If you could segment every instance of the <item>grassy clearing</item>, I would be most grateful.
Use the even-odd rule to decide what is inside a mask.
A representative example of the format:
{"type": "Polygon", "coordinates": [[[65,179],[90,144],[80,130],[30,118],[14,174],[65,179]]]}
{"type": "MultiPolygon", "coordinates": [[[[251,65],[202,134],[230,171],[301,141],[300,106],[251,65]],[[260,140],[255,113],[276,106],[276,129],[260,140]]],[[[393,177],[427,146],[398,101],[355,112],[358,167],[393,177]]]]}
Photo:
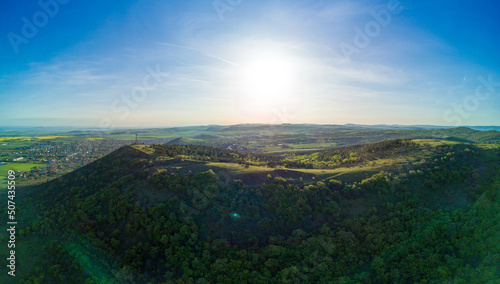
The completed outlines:
{"type": "Polygon", "coordinates": [[[250,143],[247,147],[254,150],[265,153],[286,153],[302,151],[309,151],[322,150],[334,148],[338,146],[336,143],[311,143],[303,144],[283,143],[291,148],[284,148],[280,146],[268,145],[260,143],[250,143]]]}
{"type": "Polygon", "coordinates": [[[150,155],[153,154],[154,154],[154,149],[146,145],[131,145],[131,147],[135,149],[143,152],[150,155]]]}
{"type": "Polygon", "coordinates": [[[420,145],[424,145],[422,146],[429,145],[435,147],[445,145],[449,145],[464,144],[463,142],[451,141],[440,140],[432,139],[413,139],[412,141],[420,145]]]}
{"type": "Polygon", "coordinates": [[[28,171],[33,167],[45,165],[42,163],[33,163],[25,162],[27,163],[19,162],[10,162],[5,165],[1,165],[0,168],[0,176],[5,176],[8,171],[8,170],[23,171],[21,172],[28,171]]]}
{"type": "Polygon", "coordinates": [[[237,176],[255,173],[262,175],[272,174],[273,178],[276,174],[272,173],[276,170],[285,170],[291,172],[298,172],[314,176],[314,178],[304,178],[303,182],[315,182],[323,180],[338,179],[349,183],[362,180],[368,178],[377,173],[394,169],[394,166],[387,164],[380,164],[368,166],[362,166],[345,168],[329,169],[297,169],[275,168],[256,166],[251,166],[247,168],[237,164],[211,162],[206,164],[210,168],[215,167],[226,171],[233,176],[237,176]]]}
{"type": "Polygon", "coordinates": [[[246,168],[238,164],[231,163],[209,162],[206,165],[209,167],[214,167],[222,169],[228,171],[230,174],[239,175],[247,174],[252,173],[266,173],[271,172],[276,169],[272,168],[259,166],[250,166],[246,168]]]}
{"type": "Polygon", "coordinates": [[[172,143],[175,144],[184,145],[195,144],[203,144],[207,141],[201,139],[189,138],[184,137],[172,143]]]}
{"type": "Polygon", "coordinates": [[[483,149],[489,150],[490,149],[498,149],[500,148],[500,144],[477,144],[479,145],[475,145],[483,149]]]}
{"type": "Polygon", "coordinates": [[[316,175],[318,177],[314,180],[316,181],[333,179],[337,179],[342,181],[351,183],[354,182],[358,182],[382,171],[387,171],[395,168],[394,167],[386,164],[380,164],[376,165],[368,166],[363,166],[344,168],[339,168],[330,170],[316,169],[303,169],[299,170],[299,171],[316,175]]]}
{"type": "Polygon", "coordinates": [[[27,163],[13,162],[9,162],[8,164],[0,166],[0,189],[1,189],[5,188],[7,184],[5,179],[6,179],[9,170],[13,170],[17,172],[24,172],[28,171],[33,167],[45,165],[46,164],[40,163],[27,163]]]}

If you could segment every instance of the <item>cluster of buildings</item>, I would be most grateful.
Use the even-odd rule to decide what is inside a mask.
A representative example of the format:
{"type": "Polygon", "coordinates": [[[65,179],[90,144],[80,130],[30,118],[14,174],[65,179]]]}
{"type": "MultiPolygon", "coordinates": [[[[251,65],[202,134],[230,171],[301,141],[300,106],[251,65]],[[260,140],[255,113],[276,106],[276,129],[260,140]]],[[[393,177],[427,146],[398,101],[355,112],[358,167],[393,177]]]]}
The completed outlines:
{"type": "Polygon", "coordinates": [[[237,144],[231,144],[229,145],[225,145],[225,147],[227,150],[240,151],[245,151],[249,149],[247,148],[237,144]]]}
{"type": "MultiPolygon", "coordinates": [[[[9,157],[0,163],[4,165],[10,162],[34,162],[40,164],[32,168],[28,171],[18,173],[20,178],[36,179],[57,176],[81,167],[123,146],[132,144],[134,141],[126,140],[100,140],[82,140],[71,143],[67,143],[51,141],[42,141],[29,146],[20,147],[14,150],[5,150],[0,153],[2,157],[9,157]]],[[[170,139],[157,139],[155,140],[140,140],[141,144],[161,144],[170,139]]]]}
{"type": "Polygon", "coordinates": [[[4,159],[3,165],[9,162],[35,162],[40,163],[39,166],[34,167],[27,171],[18,173],[20,178],[28,178],[33,179],[56,176],[83,166],[125,145],[130,144],[130,141],[114,140],[84,140],[65,144],[61,142],[56,142],[48,141],[38,142],[33,145],[18,148],[13,151],[4,151],[0,154],[5,157],[6,155],[13,158],[4,159]]]}

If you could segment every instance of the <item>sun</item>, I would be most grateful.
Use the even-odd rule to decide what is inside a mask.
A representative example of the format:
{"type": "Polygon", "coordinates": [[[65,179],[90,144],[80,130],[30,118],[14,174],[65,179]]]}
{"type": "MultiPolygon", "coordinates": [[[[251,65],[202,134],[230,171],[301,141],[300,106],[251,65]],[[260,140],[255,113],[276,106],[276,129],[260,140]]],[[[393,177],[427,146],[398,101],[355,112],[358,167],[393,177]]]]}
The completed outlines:
{"type": "Polygon", "coordinates": [[[250,103],[257,106],[265,107],[277,104],[283,103],[294,93],[297,80],[296,71],[296,64],[293,58],[278,54],[266,55],[261,55],[250,59],[243,64],[239,73],[241,90],[246,102],[250,103]]]}

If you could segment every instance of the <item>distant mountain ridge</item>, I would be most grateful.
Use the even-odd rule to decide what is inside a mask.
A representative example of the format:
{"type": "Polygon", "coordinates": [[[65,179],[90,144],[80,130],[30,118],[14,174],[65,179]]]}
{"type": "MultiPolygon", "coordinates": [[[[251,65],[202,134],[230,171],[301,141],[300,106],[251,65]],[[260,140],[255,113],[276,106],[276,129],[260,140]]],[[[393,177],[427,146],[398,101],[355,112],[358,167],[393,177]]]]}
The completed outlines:
{"type": "MultiPolygon", "coordinates": [[[[234,128],[249,128],[270,127],[289,126],[287,127],[299,126],[341,128],[358,128],[384,130],[393,130],[397,129],[402,130],[422,130],[441,129],[464,128],[468,128],[481,131],[500,131],[500,126],[450,126],[428,125],[402,125],[394,124],[390,125],[386,124],[377,124],[373,125],[363,124],[354,124],[350,123],[346,124],[318,124],[302,123],[292,124],[288,123],[284,124],[269,124],[249,123],[247,124],[221,125],[210,124],[212,125],[186,126],[145,127],[117,127],[104,132],[108,132],[130,130],[138,130],[167,129],[180,131],[184,129],[203,129],[209,131],[219,131],[223,129],[234,128]]],[[[67,126],[63,127],[49,126],[40,127],[8,126],[0,126],[0,136],[17,135],[22,135],[26,132],[37,134],[59,134],[63,133],[68,134],[73,133],[78,134],[102,131],[101,129],[94,127],[77,127],[67,126]]]]}

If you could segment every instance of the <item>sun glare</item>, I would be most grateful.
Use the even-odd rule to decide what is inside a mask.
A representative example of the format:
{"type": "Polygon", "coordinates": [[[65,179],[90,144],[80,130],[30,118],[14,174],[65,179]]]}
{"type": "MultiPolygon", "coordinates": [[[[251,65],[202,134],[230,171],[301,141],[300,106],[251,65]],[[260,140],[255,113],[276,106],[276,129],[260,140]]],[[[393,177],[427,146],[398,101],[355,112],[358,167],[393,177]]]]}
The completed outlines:
{"type": "Polygon", "coordinates": [[[295,85],[297,81],[296,68],[293,58],[276,54],[256,57],[250,60],[241,67],[240,76],[242,92],[245,97],[245,101],[250,102],[255,105],[265,107],[275,104],[279,104],[287,100],[294,93],[295,85]]]}

